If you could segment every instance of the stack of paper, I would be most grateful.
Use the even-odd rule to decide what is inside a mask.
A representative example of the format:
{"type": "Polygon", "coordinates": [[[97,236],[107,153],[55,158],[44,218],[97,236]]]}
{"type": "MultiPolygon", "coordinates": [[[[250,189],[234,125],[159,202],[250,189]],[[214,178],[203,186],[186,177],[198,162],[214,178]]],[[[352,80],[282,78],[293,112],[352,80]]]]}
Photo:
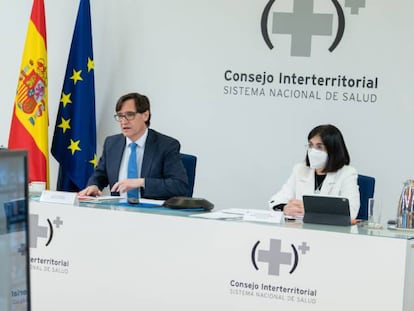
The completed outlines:
{"type": "Polygon", "coordinates": [[[231,209],[226,209],[208,213],[196,214],[190,216],[195,217],[209,219],[216,219],[227,220],[236,219],[246,221],[262,222],[273,223],[281,223],[284,221],[283,212],[278,212],[265,210],[253,209],[247,209],[229,208],[231,209]]]}

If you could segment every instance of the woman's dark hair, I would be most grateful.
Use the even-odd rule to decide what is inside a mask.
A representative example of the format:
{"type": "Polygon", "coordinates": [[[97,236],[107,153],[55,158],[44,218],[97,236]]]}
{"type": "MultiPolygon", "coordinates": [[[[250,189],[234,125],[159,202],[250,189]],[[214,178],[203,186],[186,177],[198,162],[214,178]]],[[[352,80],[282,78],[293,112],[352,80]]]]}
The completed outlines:
{"type": "Polygon", "coordinates": [[[145,122],[148,127],[150,126],[151,113],[150,106],[150,102],[148,98],[144,95],[135,92],[133,93],[129,93],[124,95],[119,98],[116,104],[115,111],[118,112],[122,109],[124,102],[128,100],[133,99],[135,104],[136,110],[136,112],[141,113],[143,113],[147,111],[149,112],[149,116],[147,121],[145,122]]]}
{"type": "MultiPolygon", "coordinates": [[[[319,134],[328,154],[328,159],[324,171],[326,173],[331,172],[335,172],[340,169],[345,165],[350,165],[350,157],[347,149],[342,135],[338,128],[332,125],[329,124],[325,125],[320,125],[311,130],[308,136],[308,141],[319,134]]],[[[306,164],[310,166],[308,155],[306,155],[306,164]]]]}

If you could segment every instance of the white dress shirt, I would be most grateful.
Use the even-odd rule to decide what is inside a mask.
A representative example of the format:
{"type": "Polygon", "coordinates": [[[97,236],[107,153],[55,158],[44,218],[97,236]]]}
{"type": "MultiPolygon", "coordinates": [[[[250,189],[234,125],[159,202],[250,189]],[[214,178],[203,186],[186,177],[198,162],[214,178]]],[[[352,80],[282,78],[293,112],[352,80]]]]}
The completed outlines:
{"type": "MultiPolygon", "coordinates": [[[[126,138],[126,142],[125,147],[122,158],[119,172],[119,176],[118,180],[122,180],[127,178],[128,162],[129,157],[131,152],[129,145],[133,142],[127,136],[126,138]]],[[[137,145],[137,164],[139,175],[141,172],[142,164],[145,148],[145,144],[148,134],[148,129],[146,129],[145,133],[137,140],[135,142],[137,145]]],[[[127,192],[120,194],[121,197],[127,197],[127,192]]]]}

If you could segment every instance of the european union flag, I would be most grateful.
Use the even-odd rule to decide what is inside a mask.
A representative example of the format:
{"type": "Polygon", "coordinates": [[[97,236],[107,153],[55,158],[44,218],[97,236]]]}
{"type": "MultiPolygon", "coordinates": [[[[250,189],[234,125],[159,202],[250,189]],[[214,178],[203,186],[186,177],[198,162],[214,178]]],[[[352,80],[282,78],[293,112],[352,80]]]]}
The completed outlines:
{"type": "Polygon", "coordinates": [[[56,122],[51,152],[60,165],[57,186],[57,190],[68,191],[78,191],[83,189],[97,164],[96,149],[95,91],[94,80],[94,62],[92,44],[90,5],[89,0],[81,0],[79,6],[64,82],[56,122]]]}

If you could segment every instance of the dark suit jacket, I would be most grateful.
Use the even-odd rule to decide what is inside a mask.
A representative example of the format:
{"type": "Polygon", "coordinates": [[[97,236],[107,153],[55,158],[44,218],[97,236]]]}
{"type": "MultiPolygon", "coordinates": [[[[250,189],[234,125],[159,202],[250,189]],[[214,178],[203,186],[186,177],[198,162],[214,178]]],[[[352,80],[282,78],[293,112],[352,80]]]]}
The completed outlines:
{"type": "MultiPolygon", "coordinates": [[[[180,148],[180,143],[175,139],[157,132],[148,128],[148,135],[146,140],[141,171],[141,177],[145,179],[145,187],[140,189],[141,197],[156,199],[167,199],[174,196],[185,196],[188,192],[188,183],[186,171],[179,156],[180,148]]],[[[88,181],[88,185],[97,185],[101,190],[109,185],[110,189],[118,180],[120,166],[126,142],[125,136],[121,134],[117,134],[106,138],[104,143],[103,152],[95,171],[88,181]]]]}

